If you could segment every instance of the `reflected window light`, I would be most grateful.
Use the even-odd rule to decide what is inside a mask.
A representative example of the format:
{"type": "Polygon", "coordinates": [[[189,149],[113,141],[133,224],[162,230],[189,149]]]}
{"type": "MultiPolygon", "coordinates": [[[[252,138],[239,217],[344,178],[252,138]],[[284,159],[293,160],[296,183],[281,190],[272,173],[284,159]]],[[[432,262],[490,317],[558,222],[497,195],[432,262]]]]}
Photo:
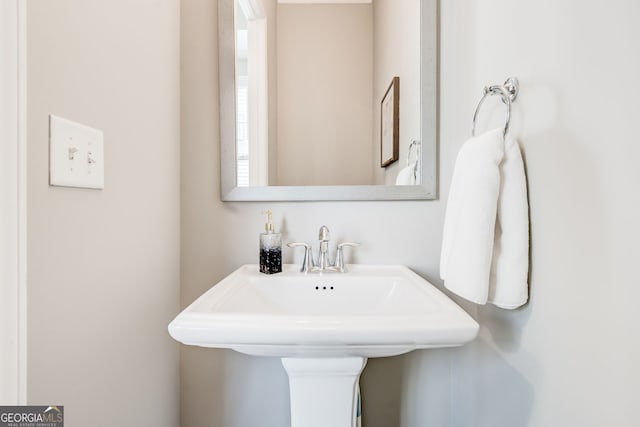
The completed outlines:
{"type": "Polygon", "coordinates": [[[243,187],[249,186],[249,150],[248,127],[248,80],[246,76],[239,76],[237,84],[237,112],[236,116],[237,142],[237,185],[243,187]]]}

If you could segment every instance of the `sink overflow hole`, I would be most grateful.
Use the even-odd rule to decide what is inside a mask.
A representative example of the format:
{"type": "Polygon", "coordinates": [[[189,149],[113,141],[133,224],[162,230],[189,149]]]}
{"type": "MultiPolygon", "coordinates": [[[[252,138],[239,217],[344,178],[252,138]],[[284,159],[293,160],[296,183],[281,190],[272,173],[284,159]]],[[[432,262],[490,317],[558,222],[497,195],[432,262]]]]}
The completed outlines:
{"type": "Polygon", "coordinates": [[[315,286],[315,289],[318,290],[334,290],[334,286],[315,286]]]}

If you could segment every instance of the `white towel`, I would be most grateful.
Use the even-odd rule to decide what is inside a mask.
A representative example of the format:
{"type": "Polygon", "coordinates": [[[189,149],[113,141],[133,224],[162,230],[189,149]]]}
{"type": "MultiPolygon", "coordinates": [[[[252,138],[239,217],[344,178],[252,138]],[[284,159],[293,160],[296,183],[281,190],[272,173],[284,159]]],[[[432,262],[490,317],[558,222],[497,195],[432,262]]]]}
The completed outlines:
{"type": "Polygon", "coordinates": [[[518,143],[512,138],[507,137],[505,144],[504,158],[500,166],[501,176],[501,184],[497,216],[488,301],[499,307],[507,309],[514,309],[526,303],[528,299],[529,236],[529,222],[527,188],[523,161],[518,143]]]}
{"type": "Polygon", "coordinates": [[[509,137],[505,143],[501,129],[496,129],[465,141],[458,155],[454,171],[445,218],[441,259],[441,276],[447,288],[466,299],[479,304],[490,302],[502,308],[516,308],[527,302],[528,294],[527,278],[528,266],[528,210],[523,162],[517,142],[509,137]]]}
{"type": "Polygon", "coordinates": [[[416,165],[415,161],[399,171],[396,180],[396,185],[416,185],[416,177],[415,175],[416,165]]]}

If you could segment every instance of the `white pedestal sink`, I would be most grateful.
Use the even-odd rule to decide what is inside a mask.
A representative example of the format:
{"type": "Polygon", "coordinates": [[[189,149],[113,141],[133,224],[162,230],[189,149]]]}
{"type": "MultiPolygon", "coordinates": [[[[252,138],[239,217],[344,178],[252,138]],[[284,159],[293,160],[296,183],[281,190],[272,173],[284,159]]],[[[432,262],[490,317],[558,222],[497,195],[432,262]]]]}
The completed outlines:
{"type": "Polygon", "coordinates": [[[256,265],[244,265],[228,276],[201,296],[174,319],[169,326],[171,336],[184,344],[220,348],[228,348],[251,355],[280,357],[289,377],[290,383],[292,427],[353,427],[355,418],[355,394],[358,380],[368,358],[398,355],[417,349],[459,346],[474,339],[478,331],[478,324],[450,299],[428,282],[404,266],[349,265],[347,273],[301,274],[294,265],[284,265],[282,274],[262,275],[256,265]]]}

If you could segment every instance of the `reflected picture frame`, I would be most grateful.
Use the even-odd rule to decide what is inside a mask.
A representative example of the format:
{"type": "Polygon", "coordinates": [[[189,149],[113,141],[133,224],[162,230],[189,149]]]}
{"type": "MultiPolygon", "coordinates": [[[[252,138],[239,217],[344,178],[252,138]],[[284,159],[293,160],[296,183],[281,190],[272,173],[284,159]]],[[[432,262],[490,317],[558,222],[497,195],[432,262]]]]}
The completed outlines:
{"type": "Polygon", "coordinates": [[[398,76],[394,76],[381,101],[380,141],[381,167],[386,167],[398,160],[399,156],[399,88],[400,83],[398,76]]]}

